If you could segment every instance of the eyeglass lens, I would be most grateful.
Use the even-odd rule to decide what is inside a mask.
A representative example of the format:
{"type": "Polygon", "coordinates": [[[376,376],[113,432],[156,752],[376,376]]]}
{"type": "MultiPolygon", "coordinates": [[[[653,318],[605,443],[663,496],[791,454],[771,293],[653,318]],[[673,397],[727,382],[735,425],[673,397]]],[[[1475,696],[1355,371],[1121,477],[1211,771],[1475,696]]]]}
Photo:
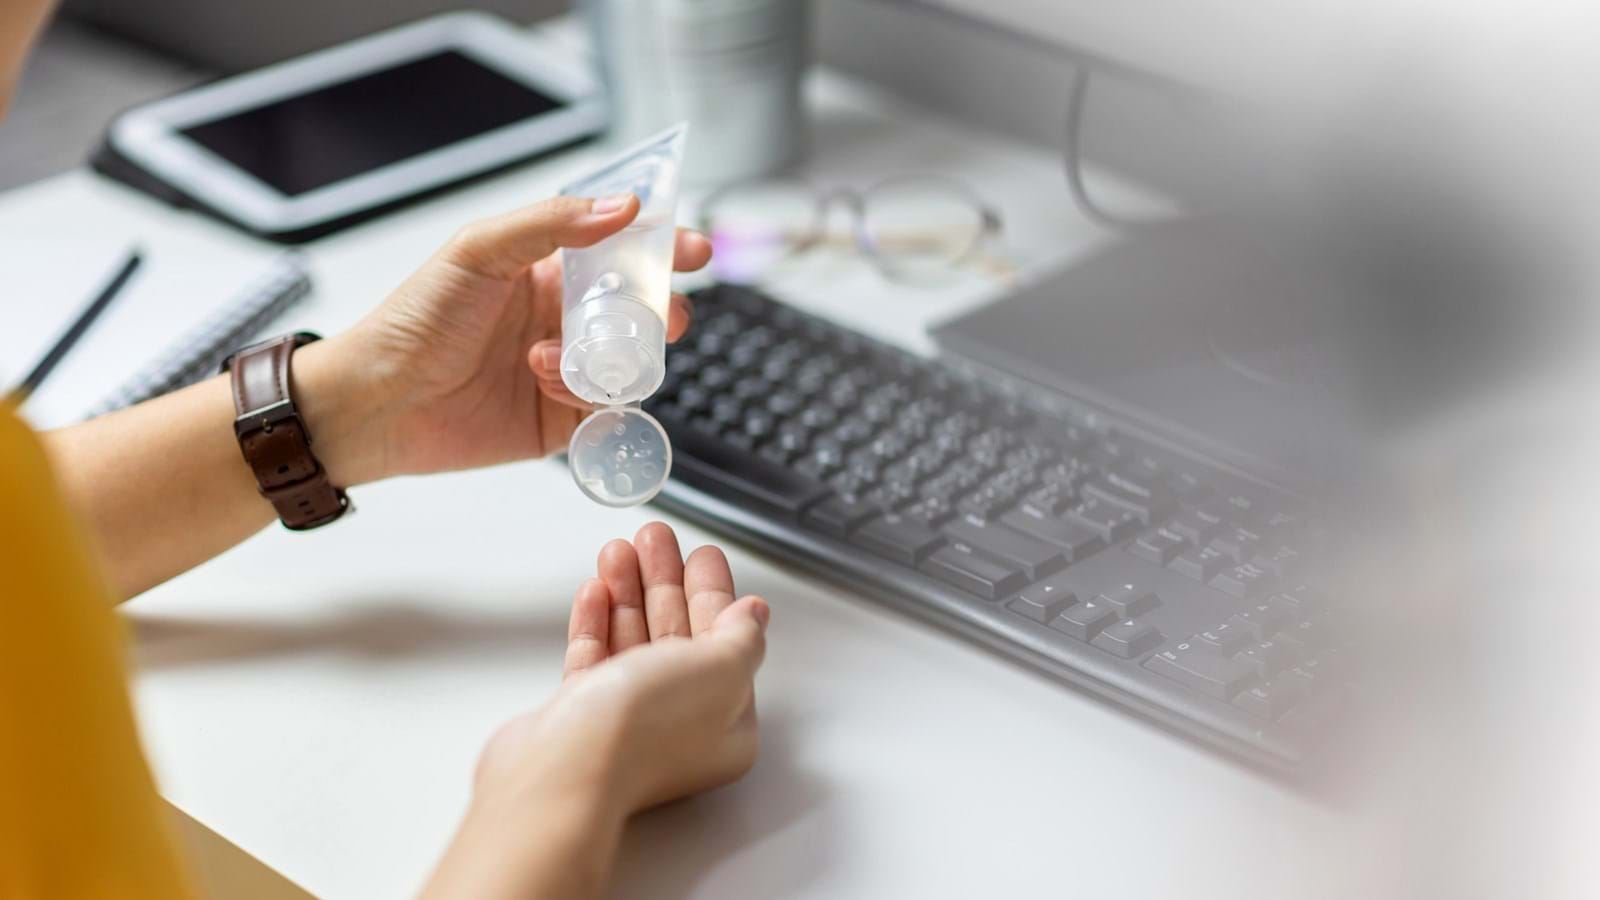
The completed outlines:
{"type": "Polygon", "coordinates": [[[857,234],[835,236],[824,233],[826,211],[821,193],[799,181],[766,181],[734,186],[710,198],[702,219],[714,246],[714,272],[725,281],[752,281],[781,260],[828,238],[844,238],[830,243],[853,242],[892,277],[915,279],[935,277],[974,251],[984,236],[987,217],[974,198],[958,186],[941,179],[908,177],[884,182],[861,195],[857,234]]]}

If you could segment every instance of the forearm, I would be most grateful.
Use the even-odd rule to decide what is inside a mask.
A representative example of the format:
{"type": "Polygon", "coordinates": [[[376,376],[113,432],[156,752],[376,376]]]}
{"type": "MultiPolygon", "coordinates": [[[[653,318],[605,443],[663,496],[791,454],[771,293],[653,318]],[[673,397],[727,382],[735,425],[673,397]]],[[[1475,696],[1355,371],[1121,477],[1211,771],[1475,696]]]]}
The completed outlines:
{"type": "MultiPolygon", "coordinates": [[[[43,436],[65,494],[96,540],[118,598],[131,597],[234,546],[276,519],[271,505],[259,495],[253,475],[244,461],[233,432],[234,407],[228,380],[220,376],[161,398],[43,436]]],[[[346,487],[382,476],[381,409],[375,388],[361,373],[360,354],[346,336],[312,344],[295,352],[292,391],[314,441],[313,449],[336,485],[346,487]]]]}
{"type": "Polygon", "coordinates": [[[601,895],[609,878],[625,817],[607,807],[602,796],[570,789],[517,798],[500,795],[476,798],[455,837],[422,894],[422,900],[443,900],[469,897],[478,900],[538,900],[543,897],[580,900],[601,895]]]}

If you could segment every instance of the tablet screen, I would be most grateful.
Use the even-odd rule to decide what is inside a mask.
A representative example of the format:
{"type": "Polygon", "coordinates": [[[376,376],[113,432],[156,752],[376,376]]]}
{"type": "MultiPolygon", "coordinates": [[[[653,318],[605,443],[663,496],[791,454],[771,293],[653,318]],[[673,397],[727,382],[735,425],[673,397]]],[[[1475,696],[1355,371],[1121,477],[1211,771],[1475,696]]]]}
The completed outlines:
{"type": "Polygon", "coordinates": [[[559,108],[561,102],[512,80],[456,51],[446,51],[184,129],[181,134],[288,196],[298,195],[559,108]]]}

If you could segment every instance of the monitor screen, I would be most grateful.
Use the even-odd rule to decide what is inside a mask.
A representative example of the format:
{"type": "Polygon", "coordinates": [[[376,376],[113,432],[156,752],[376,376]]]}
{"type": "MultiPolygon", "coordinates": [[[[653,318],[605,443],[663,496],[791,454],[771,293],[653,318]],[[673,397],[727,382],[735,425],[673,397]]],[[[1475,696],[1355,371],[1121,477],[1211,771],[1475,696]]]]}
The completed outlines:
{"type": "Polygon", "coordinates": [[[454,51],[446,51],[184,129],[181,134],[288,196],[295,196],[557,109],[562,103],[454,51]]]}

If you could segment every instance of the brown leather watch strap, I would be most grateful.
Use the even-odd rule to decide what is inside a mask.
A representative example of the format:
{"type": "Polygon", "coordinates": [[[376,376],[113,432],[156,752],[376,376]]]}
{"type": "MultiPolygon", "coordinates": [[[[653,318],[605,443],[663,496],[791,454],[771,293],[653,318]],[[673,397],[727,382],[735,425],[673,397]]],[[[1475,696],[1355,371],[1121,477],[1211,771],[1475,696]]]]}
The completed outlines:
{"type": "Polygon", "coordinates": [[[285,527],[294,530],[306,530],[333,522],[352,507],[344,491],[331,485],[324,469],[311,451],[312,439],[295,406],[291,393],[291,360],[295,349],[320,338],[315,334],[300,332],[257,343],[232,354],[222,365],[230,375],[236,414],[234,428],[243,456],[255,475],[261,495],[272,503],[285,527]]]}

